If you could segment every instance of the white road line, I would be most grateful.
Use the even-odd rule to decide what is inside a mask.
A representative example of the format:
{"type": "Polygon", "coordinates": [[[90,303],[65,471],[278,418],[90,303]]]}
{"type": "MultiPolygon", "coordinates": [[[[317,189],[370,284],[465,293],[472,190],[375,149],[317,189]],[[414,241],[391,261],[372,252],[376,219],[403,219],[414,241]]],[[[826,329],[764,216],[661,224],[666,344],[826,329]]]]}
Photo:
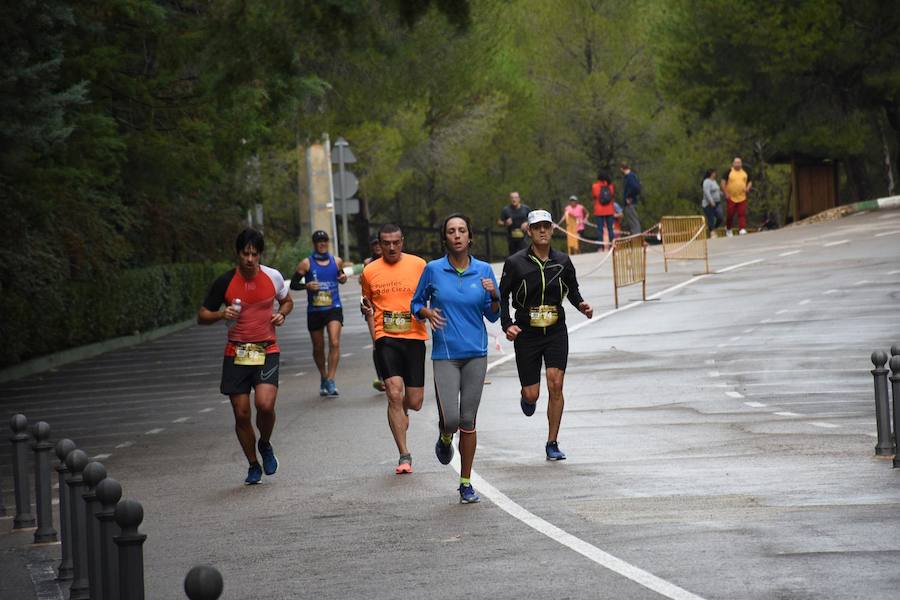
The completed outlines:
{"type": "Polygon", "coordinates": [[[900,213],[887,213],[889,214],[882,215],[877,218],[880,220],[882,220],[895,218],[900,217],[900,213]]]}
{"type": "MultiPolygon", "coordinates": [[[[475,488],[502,510],[511,516],[558,543],[565,546],[587,558],[598,565],[625,577],[671,600],[704,600],[696,595],[610,554],[554,525],[530,512],[504,494],[485,480],[473,470],[470,476],[475,488]]],[[[459,453],[455,453],[451,464],[456,472],[460,473],[459,453]]]]}
{"type": "Polygon", "coordinates": [[[841,240],[824,244],[824,247],[830,247],[845,244],[850,242],[850,240],[848,239],[843,239],[845,240],[841,240]]]}
{"type": "Polygon", "coordinates": [[[228,404],[230,403],[230,399],[226,399],[219,402],[222,404],[228,404]]]}
{"type": "MultiPolygon", "coordinates": [[[[814,391],[778,391],[777,396],[801,396],[824,395],[846,395],[859,394],[861,390],[827,390],[823,391],[818,390],[814,391]]],[[[856,400],[849,400],[833,401],[817,400],[819,401],[797,402],[791,402],[791,404],[808,404],[831,403],[848,403],[859,402],[856,400]]],[[[755,393],[747,395],[757,397],[772,397],[773,393],[755,393]]]]}
{"type": "Polygon", "coordinates": [[[708,376],[713,378],[718,377],[720,375],[718,371],[708,371],[708,376]]]}
{"type": "Polygon", "coordinates": [[[93,456],[91,460],[97,461],[104,460],[109,458],[113,455],[109,453],[103,453],[105,454],[100,454],[93,456]]]}
{"type": "Polygon", "coordinates": [[[733,398],[744,398],[744,396],[740,393],[736,391],[726,391],[725,394],[730,397],[733,398]]]}
{"type": "Polygon", "coordinates": [[[133,441],[126,441],[126,442],[116,445],[115,448],[118,449],[127,448],[132,446],[133,445],[133,441]]]}
{"type": "Polygon", "coordinates": [[[900,270],[892,270],[887,273],[887,275],[893,275],[900,274],[900,270]]]}
{"type": "Polygon", "coordinates": [[[805,305],[810,303],[812,301],[809,299],[805,299],[798,302],[799,307],[800,306],[805,305]]]}
{"type": "Polygon", "coordinates": [[[837,428],[841,427],[839,425],[825,422],[808,422],[808,424],[814,426],[824,428],[837,428]]]}
{"type": "Polygon", "coordinates": [[[214,409],[210,407],[208,407],[198,411],[198,413],[207,413],[213,411],[214,409]]]}
{"type": "Polygon", "coordinates": [[[736,341],[741,339],[741,336],[732,336],[729,341],[736,341]]]}
{"type": "Polygon", "coordinates": [[[717,344],[717,348],[722,348],[726,346],[728,344],[724,343],[719,343],[721,344],[717,344]]]}
{"type": "Polygon", "coordinates": [[[767,406],[766,404],[758,402],[752,401],[748,402],[744,402],[745,405],[749,407],[756,408],[762,408],[767,406]]]}
{"type": "Polygon", "coordinates": [[[775,415],[787,417],[799,417],[803,416],[802,414],[786,411],[780,411],[774,413],[775,415]]]}
{"type": "Polygon", "coordinates": [[[706,365],[713,365],[716,363],[715,359],[706,359],[705,362],[706,365]]]}
{"type": "Polygon", "coordinates": [[[754,330],[754,328],[748,328],[743,331],[744,334],[748,334],[753,332],[754,330]]]}
{"type": "Polygon", "coordinates": [[[364,346],[363,345],[363,349],[371,349],[373,348],[373,344],[368,344],[364,346]]]}
{"type": "Polygon", "coordinates": [[[780,257],[784,257],[788,256],[795,255],[801,252],[801,250],[793,250],[795,251],[790,251],[779,254],[780,257]]]}
{"type": "Polygon", "coordinates": [[[867,280],[861,280],[851,284],[854,286],[858,286],[863,285],[869,283],[869,281],[867,280]]]}
{"type": "Polygon", "coordinates": [[[716,271],[716,273],[723,273],[741,268],[745,266],[749,266],[750,265],[759,263],[764,261],[764,259],[757,259],[741,263],[716,271]]]}
{"type": "Polygon", "coordinates": [[[145,432],[145,435],[155,435],[160,433],[164,431],[164,429],[162,428],[155,428],[145,432]]]}
{"type": "Polygon", "coordinates": [[[343,358],[346,358],[354,355],[352,354],[354,353],[345,353],[340,355],[342,359],[343,358]]]}
{"type": "Polygon", "coordinates": [[[293,374],[296,376],[302,376],[306,374],[307,373],[303,371],[293,374]]]}
{"type": "Polygon", "coordinates": [[[762,319],[760,322],[760,324],[767,324],[772,322],[771,319],[765,318],[767,319],[762,319]]]}
{"type": "Polygon", "coordinates": [[[823,295],[828,295],[836,293],[840,290],[837,289],[830,289],[823,292],[823,295]]]}
{"type": "Polygon", "coordinates": [[[790,311],[787,309],[782,309],[778,311],[777,310],[776,315],[778,315],[787,313],[790,311]]]}
{"type": "Polygon", "coordinates": [[[883,232],[875,235],[874,237],[878,238],[879,237],[884,237],[884,236],[900,234],[900,230],[895,230],[893,231],[883,232]]]}
{"type": "Polygon", "coordinates": [[[183,423],[188,421],[189,419],[189,417],[181,417],[172,421],[172,423],[183,423]]]}

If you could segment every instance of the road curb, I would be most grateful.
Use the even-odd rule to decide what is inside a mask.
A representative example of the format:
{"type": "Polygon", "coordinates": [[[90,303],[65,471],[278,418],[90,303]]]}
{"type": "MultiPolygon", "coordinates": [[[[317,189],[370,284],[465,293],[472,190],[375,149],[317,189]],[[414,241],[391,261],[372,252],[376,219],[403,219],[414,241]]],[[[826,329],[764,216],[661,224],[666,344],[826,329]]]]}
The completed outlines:
{"type": "Polygon", "coordinates": [[[73,362],[94,357],[107,352],[132,346],[141,343],[157,339],[184,329],[196,323],[196,319],[190,319],[145,332],[138,333],[133,335],[114,338],[91,344],[70,349],[33,359],[0,371],[0,383],[22,378],[73,362]]]}
{"type": "Polygon", "coordinates": [[[834,207],[818,213],[807,218],[788,225],[790,227],[817,223],[844,217],[856,213],[867,211],[887,210],[900,208],[900,196],[892,196],[888,197],[858,202],[834,207]]]}

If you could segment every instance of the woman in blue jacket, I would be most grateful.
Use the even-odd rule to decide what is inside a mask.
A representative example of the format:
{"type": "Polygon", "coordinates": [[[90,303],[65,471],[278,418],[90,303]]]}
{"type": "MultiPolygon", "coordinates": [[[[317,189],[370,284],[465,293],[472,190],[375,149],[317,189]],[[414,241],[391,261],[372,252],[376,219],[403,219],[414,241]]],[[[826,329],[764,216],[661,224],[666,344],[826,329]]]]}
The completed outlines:
{"type": "Polygon", "coordinates": [[[486,373],[488,337],[483,317],[494,323],[499,317],[499,296],[495,277],[490,265],[471,256],[468,252],[472,242],[470,218],[455,212],[445,220],[441,229],[442,241],[447,253],[444,257],[428,263],[420,279],[411,304],[411,312],[421,320],[429,320],[432,330],[432,355],[439,420],[440,434],[435,446],[436,455],[442,464],[448,464],[453,456],[452,438],[458,429],[461,465],[459,490],[461,504],[479,502],[480,498],[471,485],[470,479],[476,446],[475,422],[486,373]]]}

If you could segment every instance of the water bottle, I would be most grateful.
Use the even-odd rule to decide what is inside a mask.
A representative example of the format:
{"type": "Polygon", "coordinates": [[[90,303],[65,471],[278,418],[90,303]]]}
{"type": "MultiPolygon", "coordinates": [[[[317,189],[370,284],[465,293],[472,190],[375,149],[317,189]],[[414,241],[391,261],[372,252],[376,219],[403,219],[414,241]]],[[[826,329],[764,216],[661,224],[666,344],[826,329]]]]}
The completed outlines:
{"type": "MultiPolygon", "coordinates": [[[[231,304],[231,308],[240,313],[242,308],[241,298],[235,298],[231,304]]],[[[226,324],[228,328],[233,327],[237,322],[236,320],[232,321],[233,320],[228,320],[226,324]]]]}

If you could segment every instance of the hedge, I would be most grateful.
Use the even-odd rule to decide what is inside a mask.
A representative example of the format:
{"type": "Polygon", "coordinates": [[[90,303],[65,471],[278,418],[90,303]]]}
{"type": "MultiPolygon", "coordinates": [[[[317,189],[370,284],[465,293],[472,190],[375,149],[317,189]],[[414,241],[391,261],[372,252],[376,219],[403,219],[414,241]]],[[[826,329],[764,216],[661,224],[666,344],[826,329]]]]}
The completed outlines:
{"type": "Polygon", "coordinates": [[[0,298],[0,334],[3,350],[0,367],[7,367],[32,358],[112,338],[143,332],[190,318],[195,315],[212,281],[232,265],[220,264],[180,264],[156,266],[119,272],[106,278],[89,281],[67,281],[49,286],[33,298],[15,290],[5,290],[0,298]]]}

